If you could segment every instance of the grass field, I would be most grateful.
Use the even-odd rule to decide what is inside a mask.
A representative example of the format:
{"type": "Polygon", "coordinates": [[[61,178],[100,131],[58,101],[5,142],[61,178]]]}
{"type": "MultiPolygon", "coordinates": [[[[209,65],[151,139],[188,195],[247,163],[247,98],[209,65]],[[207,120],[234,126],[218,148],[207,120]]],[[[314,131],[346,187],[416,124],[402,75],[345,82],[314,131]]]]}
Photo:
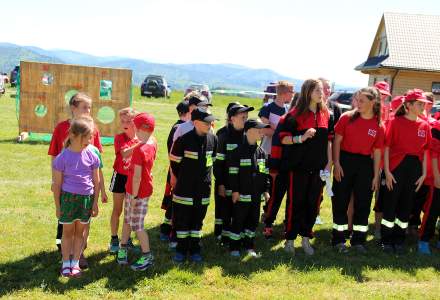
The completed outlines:
{"type": "MultiPolygon", "coordinates": [[[[157,124],[156,134],[159,144],[159,153],[154,169],[154,191],[146,221],[146,227],[150,235],[151,247],[156,259],[154,267],[145,272],[135,273],[129,269],[119,267],[107,250],[110,235],[109,222],[112,203],[100,205],[100,215],[93,221],[88,248],[86,252],[90,266],[81,279],[62,279],[58,276],[60,255],[56,251],[54,240],[56,220],[52,195],[50,191],[50,170],[47,144],[37,142],[18,144],[14,141],[19,131],[15,112],[14,91],[8,90],[7,94],[0,98],[0,219],[0,297],[15,298],[79,298],[83,299],[92,298],[116,299],[123,298],[228,299],[232,298],[251,299],[438,299],[440,294],[440,256],[437,251],[432,257],[421,257],[414,252],[414,244],[411,244],[411,253],[402,257],[382,254],[369,234],[367,243],[368,255],[360,256],[353,253],[344,256],[334,253],[330,246],[331,222],[330,200],[324,199],[322,217],[326,224],[315,227],[316,238],[313,242],[317,250],[315,256],[307,258],[299,248],[295,257],[290,256],[282,250],[282,213],[280,213],[275,230],[278,238],[273,242],[268,242],[258,233],[257,246],[262,255],[260,259],[232,259],[227,252],[216,245],[213,235],[213,205],[211,204],[204,225],[203,252],[206,261],[200,265],[190,264],[176,265],[171,260],[172,254],[164,243],[159,241],[159,226],[164,215],[160,207],[167,168],[166,137],[171,125],[176,120],[175,105],[182,95],[176,92],[170,100],[140,98],[138,89],[134,94],[134,107],[139,110],[154,113],[157,124]]],[[[260,106],[262,100],[217,96],[213,100],[215,113],[223,119],[225,103],[236,99],[245,104],[260,106]]],[[[103,155],[105,179],[107,186],[112,172],[113,146],[105,146],[103,155]]],[[[224,122],[220,120],[216,126],[220,128],[224,122]]],[[[299,240],[295,244],[299,247],[299,240]]]]}

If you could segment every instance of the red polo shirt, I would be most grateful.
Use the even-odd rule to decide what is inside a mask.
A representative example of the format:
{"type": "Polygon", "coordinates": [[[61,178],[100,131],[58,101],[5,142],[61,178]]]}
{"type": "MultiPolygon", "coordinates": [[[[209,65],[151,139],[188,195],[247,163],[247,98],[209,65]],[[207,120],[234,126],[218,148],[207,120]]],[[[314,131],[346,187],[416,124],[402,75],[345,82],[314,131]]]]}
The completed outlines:
{"type": "Polygon", "coordinates": [[[431,138],[430,125],[426,122],[419,118],[415,121],[408,120],[405,116],[399,116],[391,120],[387,129],[385,141],[385,146],[390,148],[389,151],[389,167],[391,172],[399,165],[406,155],[411,155],[418,156],[421,161],[423,160],[424,151],[429,149],[431,138]]]}
{"type": "Polygon", "coordinates": [[[366,155],[370,155],[376,149],[382,149],[384,144],[385,131],[383,126],[378,124],[377,118],[368,119],[364,119],[360,116],[352,122],[350,114],[343,114],[339,120],[335,127],[335,133],[343,137],[341,144],[341,150],[351,153],[366,155]]]}
{"type": "MultiPolygon", "coordinates": [[[[66,120],[61,122],[55,127],[50,144],[48,152],[48,155],[57,156],[63,149],[65,140],[68,138],[68,134],[70,127],[70,120],[66,120]]],[[[92,144],[99,149],[100,152],[104,152],[100,140],[100,135],[99,131],[96,126],[93,135],[92,140],[92,144]]]]}
{"type": "Polygon", "coordinates": [[[141,166],[141,180],[139,188],[137,195],[138,198],[146,198],[151,196],[153,191],[153,181],[152,170],[154,162],[156,158],[157,146],[157,142],[154,137],[150,137],[149,141],[146,143],[142,143],[135,147],[132,154],[126,186],[126,192],[132,195],[133,179],[135,166],[141,166]]]}

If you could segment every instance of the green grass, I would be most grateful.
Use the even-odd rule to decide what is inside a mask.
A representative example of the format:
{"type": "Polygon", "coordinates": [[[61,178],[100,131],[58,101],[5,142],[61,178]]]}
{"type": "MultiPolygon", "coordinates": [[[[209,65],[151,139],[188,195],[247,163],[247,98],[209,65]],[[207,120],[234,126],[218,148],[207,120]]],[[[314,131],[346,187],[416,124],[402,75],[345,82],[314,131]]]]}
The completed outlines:
{"type": "MultiPolygon", "coordinates": [[[[347,299],[361,298],[378,299],[388,298],[407,299],[438,299],[440,292],[440,256],[437,251],[432,257],[421,257],[415,253],[413,243],[409,255],[401,257],[385,255],[379,251],[370,234],[368,241],[369,254],[365,256],[350,254],[343,257],[333,252],[330,246],[331,210],[329,198],[323,202],[322,216],[326,223],[320,226],[315,226],[316,238],[313,242],[317,250],[316,256],[306,258],[296,241],[297,255],[293,258],[283,252],[281,239],[267,243],[259,233],[257,237],[257,246],[262,255],[259,259],[251,260],[244,258],[238,260],[230,258],[226,251],[216,246],[213,234],[213,205],[211,204],[204,225],[203,252],[206,260],[202,265],[186,264],[179,266],[171,262],[172,254],[158,238],[163,212],[160,208],[167,167],[166,145],[165,140],[171,125],[176,119],[175,106],[183,94],[175,92],[171,99],[140,99],[138,89],[134,93],[134,108],[153,113],[157,120],[156,134],[159,144],[159,153],[154,169],[154,191],[146,221],[146,227],[150,235],[151,246],[156,258],[155,266],[146,272],[136,273],[127,268],[120,268],[107,250],[109,239],[109,220],[112,203],[100,205],[100,214],[93,222],[87,254],[91,266],[81,279],[65,279],[58,276],[60,255],[55,251],[54,238],[56,221],[52,195],[50,191],[50,170],[47,144],[35,142],[19,144],[14,142],[18,132],[14,100],[10,95],[13,91],[9,89],[7,94],[0,98],[0,170],[0,287],[0,296],[11,298],[104,298],[108,299],[131,298],[203,298],[230,299],[278,298],[347,299]]],[[[218,96],[214,96],[214,112],[223,119],[225,103],[234,100],[258,107],[262,100],[218,96]]],[[[105,168],[104,173],[107,186],[112,172],[113,146],[105,146],[103,156],[105,168]]],[[[280,213],[275,231],[279,238],[282,234],[282,213],[280,213]]],[[[223,126],[223,121],[218,121],[217,128],[223,126]]]]}

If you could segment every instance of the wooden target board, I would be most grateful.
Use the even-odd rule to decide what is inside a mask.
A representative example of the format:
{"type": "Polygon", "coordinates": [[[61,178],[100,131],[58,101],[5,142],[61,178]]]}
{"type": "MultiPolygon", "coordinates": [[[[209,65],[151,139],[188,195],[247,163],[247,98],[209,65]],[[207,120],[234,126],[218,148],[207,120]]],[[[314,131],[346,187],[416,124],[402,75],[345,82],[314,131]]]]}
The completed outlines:
{"type": "Polygon", "coordinates": [[[19,118],[19,132],[51,133],[59,122],[72,118],[68,103],[71,97],[77,92],[84,92],[92,98],[92,116],[102,136],[114,136],[118,131],[119,120],[118,115],[119,110],[130,105],[132,71],[127,69],[118,69],[60,64],[20,61],[20,95],[19,118]]]}

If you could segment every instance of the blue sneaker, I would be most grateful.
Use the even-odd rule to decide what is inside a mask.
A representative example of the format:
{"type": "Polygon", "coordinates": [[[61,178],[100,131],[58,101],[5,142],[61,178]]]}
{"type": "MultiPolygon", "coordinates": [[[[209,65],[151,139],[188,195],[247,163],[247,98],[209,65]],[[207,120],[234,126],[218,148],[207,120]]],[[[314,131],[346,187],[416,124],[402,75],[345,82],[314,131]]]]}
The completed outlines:
{"type": "Polygon", "coordinates": [[[196,254],[192,254],[190,257],[191,261],[197,263],[201,263],[203,260],[202,256],[198,253],[194,253],[196,254]]]}
{"type": "Polygon", "coordinates": [[[152,254],[150,253],[148,254],[143,254],[132,266],[131,264],[131,269],[135,271],[143,271],[147,269],[151,266],[153,265],[153,263],[154,259],[152,254]]]}
{"type": "Polygon", "coordinates": [[[240,257],[240,252],[236,250],[232,251],[231,250],[230,255],[233,257],[240,257]]]}
{"type": "Polygon", "coordinates": [[[183,263],[186,259],[186,255],[183,254],[179,252],[176,252],[175,256],[173,258],[174,262],[181,263],[183,263]]]}
{"type": "Polygon", "coordinates": [[[421,241],[419,241],[418,244],[418,253],[421,254],[427,255],[431,255],[431,251],[429,246],[429,242],[421,241]]]}
{"type": "Polygon", "coordinates": [[[436,244],[436,248],[439,249],[440,249],[440,242],[439,240],[436,244]]]}
{"type": "Polygon", "coordinates": [[[161,233],[160,234],[160,241],[166,242],[170,241],[169,235],[168,235],[161,233]]]}
{"type": "Polygon", "coordinates": [[[119,239],[117,238],[112,238],[110,242],[109,249],[110,253],[117,253],[119,249],[119,239]]]}

